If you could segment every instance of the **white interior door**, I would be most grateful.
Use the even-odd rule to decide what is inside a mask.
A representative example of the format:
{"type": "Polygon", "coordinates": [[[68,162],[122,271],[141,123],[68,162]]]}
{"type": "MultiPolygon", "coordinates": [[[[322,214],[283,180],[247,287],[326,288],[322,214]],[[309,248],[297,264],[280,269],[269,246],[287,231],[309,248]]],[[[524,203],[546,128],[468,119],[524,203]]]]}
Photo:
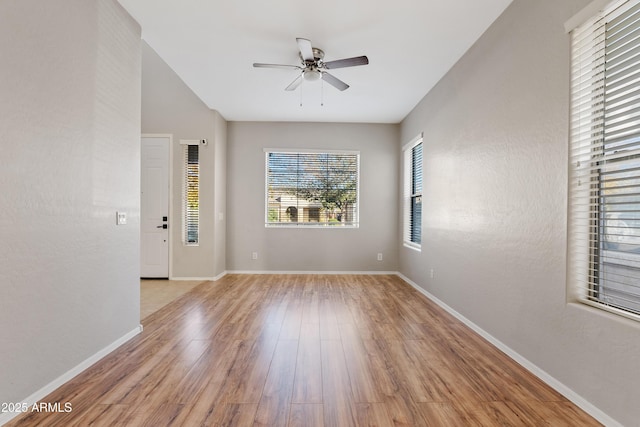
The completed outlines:
{"type": "Polygon", "coordinates": [[[169,159],[170,137],[142,137],[141,142],[141,271],[140,276],[146,278],[169,278],[169,232],[168,228],[169,202],[169,159]]]}

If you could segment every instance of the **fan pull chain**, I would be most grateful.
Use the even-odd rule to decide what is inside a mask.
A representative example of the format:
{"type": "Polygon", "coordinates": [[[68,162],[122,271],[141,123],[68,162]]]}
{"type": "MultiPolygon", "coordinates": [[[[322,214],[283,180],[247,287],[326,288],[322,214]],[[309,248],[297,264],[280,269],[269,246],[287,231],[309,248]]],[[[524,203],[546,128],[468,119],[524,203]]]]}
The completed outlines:
{"type": "Polygon", "coordinates": [[[303,105],[302,98],[302,87],[303,85],[300,86],[300,92],[299,90],[300,96],[300,107],[304,106],[303,105]]]}
{"type": "Polygon", "coordinates": [[[324,80],[321,80],[321,106],[324,106],[324,80]]]}

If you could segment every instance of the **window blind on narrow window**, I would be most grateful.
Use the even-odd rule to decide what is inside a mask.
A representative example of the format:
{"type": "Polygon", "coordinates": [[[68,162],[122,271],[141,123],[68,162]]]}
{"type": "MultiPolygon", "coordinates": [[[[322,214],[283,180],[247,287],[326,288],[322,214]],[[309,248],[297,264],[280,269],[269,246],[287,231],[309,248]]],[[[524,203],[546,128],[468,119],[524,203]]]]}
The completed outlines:
{"type": "Polygon", "coordinates": [[[640,2],[635,0],[605,11],[572,31],[571,131],[570,162],[569,282],[572,287],[572,294],[582,301],[622,314],[640,314],[640,2]]]}
{"type": "Polygon", "coordinates": [[[183,206],[184,218],[184,243],[187,245],[197,245],[199,242],[199,152],[199,145],[184,145],[185,174],[183,206]]]}
{"type": "Polygon", "coordinates": [[[354,152],[295,152],[266,150],[266,191],[267,205],[265,222],[267,226],[339,226],[358,227],[359,154],[354,152]]]}
{"type": "Polygon", "coordinates": [[[405,245],[411,247],[418,249],[421,245],[422,229],[422,210],[423,164],[423,149],[422,138],[421,136],[404,147],[404,203],[403,240],[405,245]]]}
{"type": "Polygon", "coordinates": [[[411,243],[421,244],[422,207],[422,142],[412,148],[412,177],[411,184],[412,188],[411,201],[411,215],[410,219],[411,233],[411,243]]]}

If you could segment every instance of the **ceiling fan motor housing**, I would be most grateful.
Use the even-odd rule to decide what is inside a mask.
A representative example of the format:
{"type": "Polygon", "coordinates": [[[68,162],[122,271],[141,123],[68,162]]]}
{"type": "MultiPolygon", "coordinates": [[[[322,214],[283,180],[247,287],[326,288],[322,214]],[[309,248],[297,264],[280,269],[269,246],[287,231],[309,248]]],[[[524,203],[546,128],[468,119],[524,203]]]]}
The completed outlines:
{"type": "Polygon", "coordinates": [[[304,64],[307,65],[311,63],[315,63],[317,64],[318,62],[323,60],[324,56],[324,51],[318,48],[313,47],[312,50],[314,58],[314,61],[305,61],[300,52],[299,56],[304,64]]]}

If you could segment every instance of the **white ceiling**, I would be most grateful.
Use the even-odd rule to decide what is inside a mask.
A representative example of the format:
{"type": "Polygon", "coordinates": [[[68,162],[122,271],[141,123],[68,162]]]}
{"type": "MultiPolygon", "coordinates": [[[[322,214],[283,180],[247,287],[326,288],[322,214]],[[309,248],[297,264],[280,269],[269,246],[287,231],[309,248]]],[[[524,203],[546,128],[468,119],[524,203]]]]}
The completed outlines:
{"type": "Polygon", "coordinates": [[[142,26],[142,37],[210,108],[217,110],[229,121],[303,121],[399,123],[504,10],[513,0],[324,0],[316,2],[285,0],[118,0],[142,26]],[[331,73],[352,86],[343,92],[323,82],[305,82],[293,93],[283,89],[297,77],[297,70],[253,68],[253,62],[299,65],[296,37],[306,38],[325,52],[325,61],[368,55],[369,65],[332,70],[331,73]]]}

